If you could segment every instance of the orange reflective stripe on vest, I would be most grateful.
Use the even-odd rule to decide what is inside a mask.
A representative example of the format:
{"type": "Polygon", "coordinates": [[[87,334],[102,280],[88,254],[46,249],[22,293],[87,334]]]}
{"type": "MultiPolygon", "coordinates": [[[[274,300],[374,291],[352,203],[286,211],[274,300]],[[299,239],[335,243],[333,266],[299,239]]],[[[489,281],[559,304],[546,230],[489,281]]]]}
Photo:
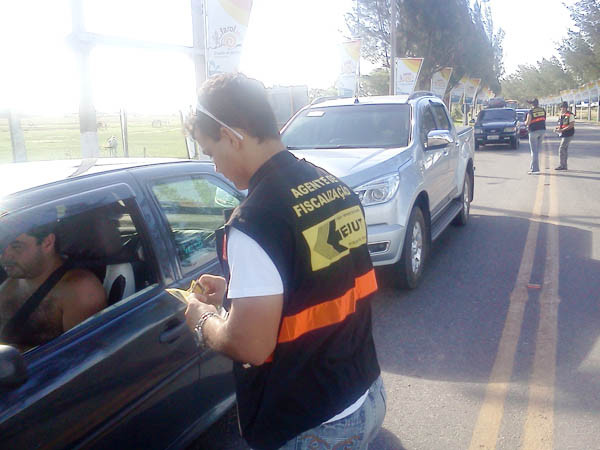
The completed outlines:
{"type": "Polygon", "coordinates": [[[349,315],[355,312],[356,308],[356,302],[361,299],[366,297],[377,290],[377,284],[374,270],[372,269],[361,277],[356,278],[354,287],[350,289],[340,297],[308,308],[292,316],[284,317],[278,339],[278,343],[283,343],[292,341],[306,333],[311,331],[341,322],[349,315]]]}

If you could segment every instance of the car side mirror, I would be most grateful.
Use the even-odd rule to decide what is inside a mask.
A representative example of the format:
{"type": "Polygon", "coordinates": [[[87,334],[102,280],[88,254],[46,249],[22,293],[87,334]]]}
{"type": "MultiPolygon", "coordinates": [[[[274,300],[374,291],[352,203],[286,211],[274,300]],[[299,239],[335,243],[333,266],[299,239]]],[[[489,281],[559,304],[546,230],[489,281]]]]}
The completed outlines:
{"type": "Polygon", "coordinates": [[[12,346],[4,345],[0,345],[0,387],[5,388],[12,388],[23,384],[27,379],[27,369],[23,358],[20,352],[12,346]]]}
{"type": "Polygon", "coordinates": [[[445,147],[454,142],[454,141],[449,130],[433,130],[428,133],[427,137],[426,148],[428,150],[445,147]]]}

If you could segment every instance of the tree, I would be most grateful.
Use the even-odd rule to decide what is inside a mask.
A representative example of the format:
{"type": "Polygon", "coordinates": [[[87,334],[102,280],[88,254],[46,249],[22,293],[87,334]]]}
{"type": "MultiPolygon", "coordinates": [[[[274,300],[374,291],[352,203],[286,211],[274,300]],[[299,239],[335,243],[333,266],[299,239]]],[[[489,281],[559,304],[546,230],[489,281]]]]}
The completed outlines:
{"type": "Polygon", "coordinates": [[[576,30],[569,30],[567,37],[564,39],[558,49],[565,64],[575,77],[580,84],[587,81],[596,79],[600,77],[600,0],[580,0],[568,8],[571,16],[576,26],[576,30]]]}
{"type": "MultiPolygon", "coordinates": [[[[398,57],[423,57],[424,61],[418,83],[418,88],[429,89],[432,74],[444,67],[449,66],[454,68],[454,75],[451,83],[455,83],[464,75],[480,78],[495,91],[499,90],[498,77],[501,73],[502,32],[492,35],[495,43],[486,34],[486,24],[478,1],[472,10],[467,0],[392,0],[397,2],[398,10],[396,44],[398,57]]],[[[390,0],[359,0],[352,13],[346,14],[346,24],[354,36],[360,36],[363,40],[363,55],[373,63],[378,63],[389,69],[391,60],[390,49],[390,0]]]]}
{"type": "Polygon", "coordinates": [[[502,80],[502,92],[505,98],[516,99],[523,103],[527,100],[536,97],[542,97],[551,95],[555,95],[562,90],[577,87],[577,83],[570,72],[566,70],[557,58],[554,57],[550,59],[543,59],[535,65],[520,65],[515,73],[502,80]]]}
{"type": "Polygon", "coordinates": [[[361,95],[369,96],[386,95],[389,93],[389,69],[383,68],[379,68],[373,70],[370,74],[361,76],[361,95]]]}

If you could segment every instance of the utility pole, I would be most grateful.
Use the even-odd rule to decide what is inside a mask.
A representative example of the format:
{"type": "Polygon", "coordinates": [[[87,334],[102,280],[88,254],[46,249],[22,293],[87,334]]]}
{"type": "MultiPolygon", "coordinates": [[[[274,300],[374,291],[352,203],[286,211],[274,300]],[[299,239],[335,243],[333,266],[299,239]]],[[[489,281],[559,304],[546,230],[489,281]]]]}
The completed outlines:
{"type": "MultiPolygon", "coordinates": [[[[356,83],[355,92],[355,96],[357,99],[360,95],[360,51],[359,54],[359,58],[357,66],[356,83]]],[[[360,0],[357,0],[357,31],[356,36],[360,41],[360,4],[359,6],[360,0]]],[[[362,45],[362,40],[361,42],[361,47],[362,45]]]]}
{"type": "Polygon", "coordinates": [[[13,153],[13,162],[27,162],[27,157],[24,135],[21,126],[20,122],[20,118],[18,114],[15,110],[8,110],[8,118],[10,133],[12,147],[13,153]]]}
{"type": "Polygon", "coordinates": [[[198,90],[207,78],[206,55],[206,15],[205,13],[206,9],[205,0],[191,0],[192,27],[193,37],[193,58],[195,69],[196,91],[198,90]]]}
{"type": "Polygon", "coordinates": [[[396,37],[397,30],[396,26],[397,10],[397,5],[396,0],[391,0],[390,34],[391,46],[390,81],[390,86],[389,91],[390,95],[395,95],[395,69],[396,47],[396,37]]]}
{"type": "Polygon", "coordinates": [[[79,113],[81,148],[81,154],[82,158],[96,158],[100,155],[97,131],[97,122],[96,113],[92,99],[92,86],[89,67],[89,55],[93,44],[89,41],[83,39],[84,26],[83,15],[82,0],[71,0],[73,38],[72,42],[76,54],[80,72],[80,92],[79,113]]]}

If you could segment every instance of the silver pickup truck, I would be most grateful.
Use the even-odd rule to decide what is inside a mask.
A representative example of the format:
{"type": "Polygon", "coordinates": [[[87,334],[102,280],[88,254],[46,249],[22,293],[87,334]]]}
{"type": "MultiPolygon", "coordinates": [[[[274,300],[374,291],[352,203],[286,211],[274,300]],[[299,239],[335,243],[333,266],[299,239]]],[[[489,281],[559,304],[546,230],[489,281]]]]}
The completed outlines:
{"type": "Polygon", "coordinates": [[[474,141],[472,128],[455,129],[444,103],[429,92],[418,92],[408,96],[394,96],[341,99],[310,105],[298,112],[282,129],[282,141],[294,154],[324,168],[341,179],[358,193],[364,207],[368,229],[368,245],[374,266],[396,265],[399,284],[408,288],[416,288],[423,272],[431,244],[451,222],[461,226],[467,223],[474,190],[474,141]]]}

